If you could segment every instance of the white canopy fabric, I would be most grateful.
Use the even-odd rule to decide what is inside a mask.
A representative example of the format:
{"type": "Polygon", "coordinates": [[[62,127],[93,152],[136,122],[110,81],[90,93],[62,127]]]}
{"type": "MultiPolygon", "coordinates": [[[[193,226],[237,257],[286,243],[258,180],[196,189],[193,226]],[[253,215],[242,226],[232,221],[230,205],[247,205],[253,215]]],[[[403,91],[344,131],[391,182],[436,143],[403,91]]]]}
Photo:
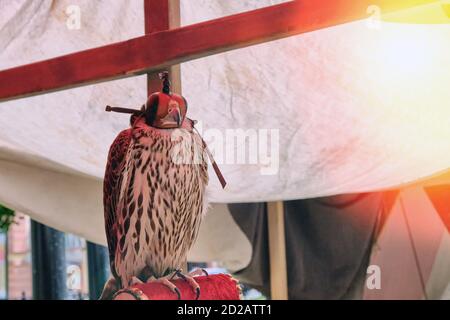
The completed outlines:
{"type": "MultiPolygon", "coordinates": [[[[184,63],[181,68],[183,93],[189,103],[189,117],[199,120],[202,133],[214,152],[228,184],[224,191],[210,169],[209,201],[216,203],[246,202],[297,199],[347,193],[372,191],[395,187],[446,171],[450,166],[450,91],[447,86],[450,81],[450,25],[414,25],[383,23],[374,26],[365,20],[184,63]],[[241,150],[241,144],[234,143],[233,135],[249,128],[257,139],[256,162],[220,161],[241,150]]],[[[136,107],[146,100],[145,76],[141,76],[7,102],[0,104],[0,202],[58,229],[75,233],[96,242],[104,243],[101,179],[103,175],[109,146],[118,132],[128,126],[128,116],[103,112],[105,105],[136,107]]],[[[145,32],[142,1],[98,1],[76,0],[42,1],[22,0],[8,1],[0,0],[0,70],[139,36],[145,32]],[[68,29],[66,9],[74,4],[80,8],[80,29],[68,29]]],[[[277,1],[232,1],[182,0],[182,24],[186,25],[281,2],[277,1]]]]}

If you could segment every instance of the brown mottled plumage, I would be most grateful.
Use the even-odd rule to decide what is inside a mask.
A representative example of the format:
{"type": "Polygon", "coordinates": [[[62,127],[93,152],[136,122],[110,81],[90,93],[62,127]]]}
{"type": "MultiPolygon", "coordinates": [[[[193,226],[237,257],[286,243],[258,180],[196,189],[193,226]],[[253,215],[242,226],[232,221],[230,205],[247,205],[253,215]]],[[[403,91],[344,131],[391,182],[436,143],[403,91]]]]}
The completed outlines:
{"type": "Polygon", "coordinates": [[[104,194],[105,224],[110,256],[111,271],[119,288],[128,286],[133,276],[145,281],[150,277],[159,278],[177,269],[185,260],[189,249],[196,238],[205,206],[204,201],[205,188],[208,182],[207,165],[203,152],[202,141],[192,127],[192,122],[185,118],[180,129],[158,129],[148,125],[143,117],[136,120],[131,128],[123,131],[117,136],[110,149],[104,182],[104,194]]]}

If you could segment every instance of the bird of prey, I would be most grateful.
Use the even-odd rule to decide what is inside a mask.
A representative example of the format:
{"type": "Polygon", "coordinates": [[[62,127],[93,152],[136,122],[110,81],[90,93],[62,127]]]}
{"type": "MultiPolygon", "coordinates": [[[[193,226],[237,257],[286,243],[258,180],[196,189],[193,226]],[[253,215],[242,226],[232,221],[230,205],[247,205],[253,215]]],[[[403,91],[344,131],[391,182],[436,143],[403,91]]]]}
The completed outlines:
{"type": "Polygon", "coordinates": [[[161,282],[180,296],[179,291],[170,280],[179,277],[189,282],[199,297],[200,290],[192,275],[180,273],[180,267],[186,260],[188,251],[195,241],[206,206],[204,196],[208,181],[207,164],[204,154],[203,140],[193,128],[194,122],[186,117],[187,103],[183,97],[169,92],[166,86],[163,91],[150,96],[140,113],[131,117],[131,127],[119,133],[110,148],[104,179],[104,214],[112,277],[106,284],[101,299],[109,299],[119,290],[139,282],[161,282]]]}

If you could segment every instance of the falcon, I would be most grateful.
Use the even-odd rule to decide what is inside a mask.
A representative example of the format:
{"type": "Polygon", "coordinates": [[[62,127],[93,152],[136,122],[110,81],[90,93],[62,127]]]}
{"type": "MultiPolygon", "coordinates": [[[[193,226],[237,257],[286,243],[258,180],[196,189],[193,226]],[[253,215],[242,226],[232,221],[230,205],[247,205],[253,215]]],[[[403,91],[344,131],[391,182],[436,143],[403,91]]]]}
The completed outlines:
{"type": "Polygon", "coordinates": [[[110,147],[104,180],[104,205],[105,225],[112,277],[107,282],[100,299],[111,299],[117,291],[141,282],[161,282],[180,297],[180,292],[170,280],[179,277],[189,282],[199,298],[200,288],[193,277],[200,273],[183,274],[180,268],[186,261],[188,251],[195,241],[206,206],[204,196],[208,180],[207,165],[202,139],[194,129],[194,122],[186,117],[187,103],[183,97],[170,93],[166,85],[162,92],[152,94],[139,112],[131,117],[131,127],[119,133],[110,147]]]}

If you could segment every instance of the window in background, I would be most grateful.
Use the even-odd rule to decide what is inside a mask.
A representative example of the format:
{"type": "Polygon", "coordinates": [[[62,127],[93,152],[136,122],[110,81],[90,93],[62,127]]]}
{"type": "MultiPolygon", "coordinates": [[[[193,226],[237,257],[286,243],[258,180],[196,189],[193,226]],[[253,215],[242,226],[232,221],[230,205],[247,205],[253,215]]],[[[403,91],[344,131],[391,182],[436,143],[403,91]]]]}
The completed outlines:
{"type": "Polygon", "coordinates": [[[8,254],[7,258],[8,262],[8,266],[7,270],[8,278],[7,284],[8,288],[8,299],[32,299],[32,271],[30,229],[30,218],[20,213],[16,213],[16,217],[8,232],[8,254]]]}
{"type": "Polygon", "coordinates": [[[83,239],[71,234],[66,234],[66,255],[67,273],[67,277],[68,299],[75,300],[88,299],[88,294],[89,294],[87,257],[86,246],[86,241],[83,239]]]}

